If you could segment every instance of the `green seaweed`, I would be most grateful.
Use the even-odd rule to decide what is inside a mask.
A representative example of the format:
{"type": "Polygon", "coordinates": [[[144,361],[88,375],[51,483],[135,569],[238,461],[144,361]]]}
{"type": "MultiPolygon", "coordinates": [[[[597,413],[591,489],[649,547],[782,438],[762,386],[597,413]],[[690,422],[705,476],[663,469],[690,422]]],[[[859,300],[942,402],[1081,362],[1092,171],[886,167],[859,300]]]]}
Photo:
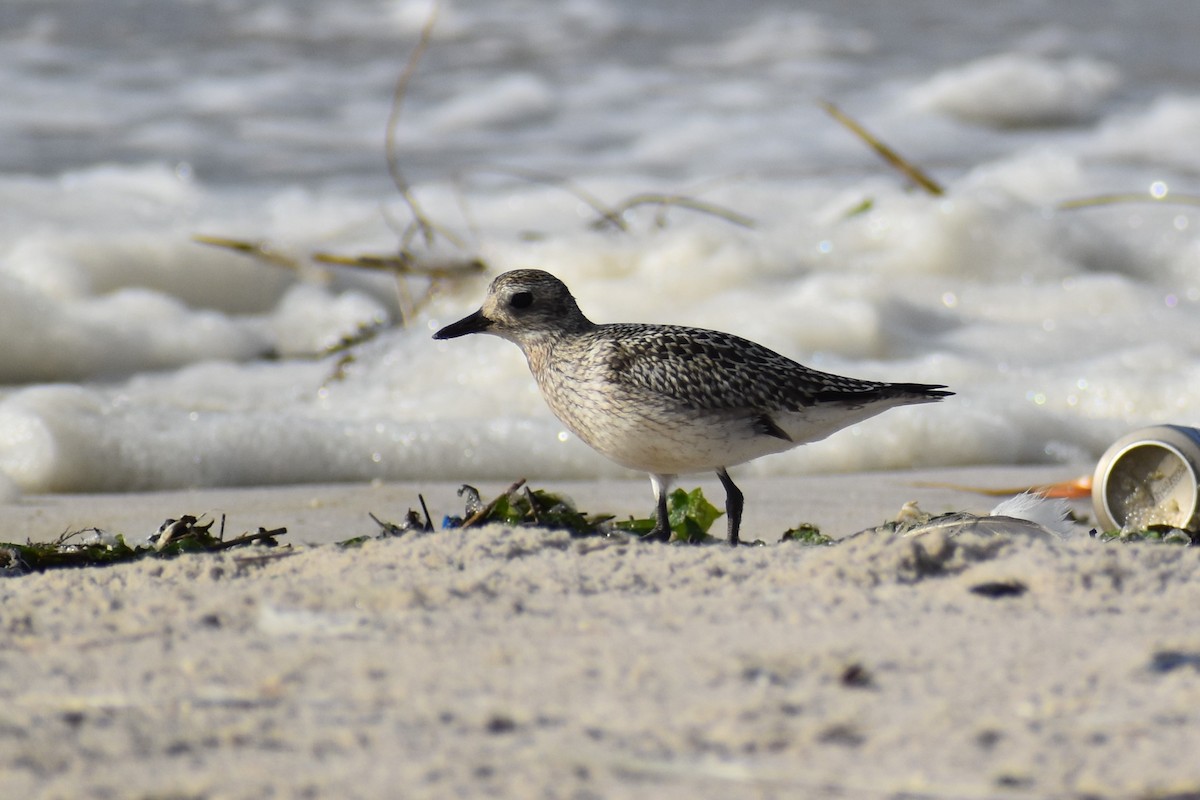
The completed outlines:
{"type": "MultiPolygon", "coordinates": [[[[223,517],[220,532],[212,533],[214,522],[200,523],[195,516],[186,515],[177,520],[169,518],[144,545],[130,546],[122,535],[82,541],[84,533],[103,533],[95,528],[66,532],[53,542],[0,543],[0,575],[18,575],[58,568],[97,566],[134,561],[144,558],[170,558],[187,553],[214,552],[257,543],[270,547],[279,545],[276,538],[287,533],[286,528],[262,529],[225,540],[223,517]]],[[[568,498],[548,491],[528,488],[522,479],[486,503],[473,486],[462,484],[458,493],[463,500],[464,516],[445,516],[442,529],[467,528],[489,523],[570,531],[575,536],[645,535],[655,528],[655,517],[635,518],[615,522],[612,515],[583,513],[568,498]]],[[[674,543],[697,544],[721,541],[707,532],[723,513],[707,500],[700,488],[690,491],[676,489],[667,497],[668,517],[674,543]]],[[[335,543],[337,547],[350,550],[372,540],[435,531],[424,497],[419,495],[421,511],[409,510],[400,524],[369,515],[379,528],[377,535],[362,535],[335,543]]],[[[1187,545],[1200,542],[1200,533],[1167,526],[1151,526],[1144,530],[1093,532],[1093,536],[1102,542],[1146,542],[1187,545]]],[[[816,524],[802,523],[781,534],[780,542],[794,542],[804,546],[832,546],[838,541],[821,533],[816,524]]],[[[913,518],[882,525],[874,531],[895,533],[912,526],[913,518]]],[[[927,514],[916,519],[929,519],[927,514]]]]}
{"type": "Polygon", "coordinates": [[[606,524],[612,517],[607,515],[587,515],[579,511],[569,499],[544,490],[535,490],[523,485],[525,481],[519,481],[487,504],[483,503],[476,488],[464,484],[459,491],[460,497],[465,497],[465,517],[447,517],[443,527],[470,527],[490,523],[518,526],[557,529],[565,529],[578,536],[608,535],[606,524]]]}
{"type": "Polygon", "coordinates": [[[256,543],[266,546],[278,546],[277,538],[287,533],[284,527],[271,530],[260,528],[229,540],[224,539],[224,516],[219,533],[212,533],[213,521],[201,525],[195,516],[185,515],[177,519],[167,519],[145,545],[129,546],[123,535],[117,534],[110,541],[98,536],[94,541],[74,541],[86,533],[102,533],[94,528],[65,532],[52,542],[0,543],[0,574],[19,575],[59,568],[102,566],[139,560],[143,558],[172,558],[185,553],[215,552],[256,543]]]}
{"type": "Polygon", "coordinates": [[[820,532],[819,527],[811,523],[800,523],[797,527],[787,530],[780,538],[779,542],[796,542],[808,546],[827,546],[835,544],[836,540],[820,532]]]}
{"type": "MultiPolygon", "coordinates": [[[[468,528],[486,524],[566,530],[579,537],[610,536],[617,532],[638,535],[649,533],[655,525],[654,517],[614,522],[610,514],[588,514],[579,510],[569,498],[548,491],[528,488],[522,479],[488,502],[484,502],[478,490],[464,483],[457,492],[463,500],[464,511],[462,516],[445,515],[442,522],[442,529],[468,528]]],[[[695,543],[717,541],[706,532],[723,513],[706,500],[701,489],[689,492],[677,488],[668,498],[669,522],[676,542],[695,543]]],[[[343,547],[359,546],[366,538],[380,538],[405,534],[414,531],[432,531],[433,527],[421,497],[425,515],[423,524],[417,512],[410,510],[405,523],[395,524],[370,515],[382,531],[378,537],[359,537],[339,543],[343,547]]]]}
{"type": "Polygon", "coordinates": [[[1147,542],[1182,545],[1188,545],[1200,543],[1200,531],[1186,530],[1167,525],[1151,525],[1144,529],[1130,530],[1117,530],[1092,533],[1095,537],[1104,542],[1121,542],[1125,543],[1140,542],[1147,542]]]}
{"type": "MultiPolygon", "coordinates": [[[[692,544],[714,542],[716,538],[707,533],[714,521],[724,514],[705,498],[701,489],[698,487],[689,493],[682,489],[676,489],[668,497],[668,521],[673,535],[671,541],[692,544]]],[[[655,517],[646,517],[613,523],[614,528],[643,537],[652,531],[656,523],[655,517]]]]}
{"type": "Polygon", "coordinates": [[[380,538],[385,538],[384,533],[377,536],[362,535],[335,542],[335,546],[341,549],[353,549],[358,548],[369,541],[380,538]]]}

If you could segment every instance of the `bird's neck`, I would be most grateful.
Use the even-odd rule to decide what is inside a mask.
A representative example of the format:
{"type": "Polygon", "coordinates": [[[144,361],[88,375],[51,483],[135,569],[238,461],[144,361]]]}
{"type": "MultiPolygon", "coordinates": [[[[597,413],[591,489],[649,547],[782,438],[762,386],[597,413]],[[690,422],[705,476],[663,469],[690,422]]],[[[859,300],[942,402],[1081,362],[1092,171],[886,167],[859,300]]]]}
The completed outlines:
{"type": "Polygon", "coordinates": [[[517,343],[524,353],[533,372],[537,375],[552,359],[552,355],[558,348],[566,346],[597,327],[581,315],[571,321],[570,325],[525,332],[517,343]]]}

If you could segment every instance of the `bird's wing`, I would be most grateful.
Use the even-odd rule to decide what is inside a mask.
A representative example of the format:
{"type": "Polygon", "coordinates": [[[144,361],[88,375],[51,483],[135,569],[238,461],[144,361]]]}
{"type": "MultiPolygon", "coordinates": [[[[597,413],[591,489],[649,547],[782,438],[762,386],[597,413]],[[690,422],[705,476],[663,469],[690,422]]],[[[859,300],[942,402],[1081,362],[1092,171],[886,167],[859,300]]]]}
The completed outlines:
{"type": "Polygon", "coordinates": [[[798,411],[819,402],[865,403],[878,399],[887,384],[851,379],[809,369],[765,347],[728,333],[672,326],[603,325],[608,343],[604,356],[611,380],[632,389],[670,397],[686,407],[715,410],[798,411]]]}

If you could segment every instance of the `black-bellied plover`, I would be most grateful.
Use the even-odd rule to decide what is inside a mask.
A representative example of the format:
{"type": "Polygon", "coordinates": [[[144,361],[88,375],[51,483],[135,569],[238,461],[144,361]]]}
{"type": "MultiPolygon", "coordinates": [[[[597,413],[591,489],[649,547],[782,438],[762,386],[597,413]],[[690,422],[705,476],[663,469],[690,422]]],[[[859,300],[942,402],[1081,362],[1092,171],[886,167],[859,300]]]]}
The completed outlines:
{"type": "Polygon", "coordinates": [[[628,323],[596,324],[586,319],[566,286],[555,276],[541,270],[523,269],[503,273],[493,281],[480,310],[436,332],[434,339],[450,339],[473,333],[487,333],[510,340],[520,347],[547,403],[564,425],[599,453],[624,466],[649,473],[656,497],[656,525],[646,538],[669,540],[668,491],[676,475],[715,470],[727,493],[728,544],[737,545],[744,498],[726,468],[824,438],[838,430],[896,406],[934,402],[952,394],[939,385],[876,382],[843,377],[810,369],[765,347],[731,334],[682,326],[628,323]]]}

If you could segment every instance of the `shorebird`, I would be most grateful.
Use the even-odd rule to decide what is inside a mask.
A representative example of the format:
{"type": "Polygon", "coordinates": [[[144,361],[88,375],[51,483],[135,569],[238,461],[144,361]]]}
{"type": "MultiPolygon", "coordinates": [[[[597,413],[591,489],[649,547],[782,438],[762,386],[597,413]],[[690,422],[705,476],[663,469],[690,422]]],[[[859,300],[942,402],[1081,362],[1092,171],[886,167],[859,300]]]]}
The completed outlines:
{"type": "Polygon", "coordinates": [[[434,339],[450,339],[474,333],[494,334],[519,346],[548,406],[563,424],[593,449],[621,465],[649,473],[656,500],[656,525],[645,539],[668,541],[671,535],[667,507],[668,491],[678,474],[715,471],[725,489],[729,545],[738,545],[744,497],[727,472],[728,467],[824,438],[836,431],[896,406],[934,402],[952,394],[941,385],[877,382],[843,377],[810,369],[763,346],[728,333],[682,326],[632,323],[595,324],[584,316],[564,282],[543,270],[521,269],[500,274],[491,284],[480,310],[436,332],[434,339]]]}

